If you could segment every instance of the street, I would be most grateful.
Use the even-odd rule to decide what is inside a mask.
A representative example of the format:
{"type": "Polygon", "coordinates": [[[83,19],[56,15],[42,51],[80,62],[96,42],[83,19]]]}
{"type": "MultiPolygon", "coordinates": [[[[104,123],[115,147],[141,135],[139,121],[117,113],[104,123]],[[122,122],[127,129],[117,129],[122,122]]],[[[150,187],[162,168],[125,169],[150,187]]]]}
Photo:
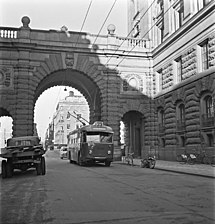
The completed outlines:
{"type": "Polygon", "coordinates": [[[13,178],[1,179],[0,182],[1,193],[0,216],[0,224],[71,224],[75,223],[80,224],[88,223],[129,224],[141,223],[148,224],[188,224],[197,223],[211,224],[215,222],[214,213],[214,179],[164,171],[153,169],[142,169],[137,166],[132,167],[118,162],[113,162],[109,168],[103,165],[87,166],[79,166],[75,164],[70,164],[67,159],[61,160],[57,151],[47,151],[46,156],[46,165],[47,171],[45,176],[37,176],[35,170],[29,170],[24,173],[15,170],[13,178]]]}

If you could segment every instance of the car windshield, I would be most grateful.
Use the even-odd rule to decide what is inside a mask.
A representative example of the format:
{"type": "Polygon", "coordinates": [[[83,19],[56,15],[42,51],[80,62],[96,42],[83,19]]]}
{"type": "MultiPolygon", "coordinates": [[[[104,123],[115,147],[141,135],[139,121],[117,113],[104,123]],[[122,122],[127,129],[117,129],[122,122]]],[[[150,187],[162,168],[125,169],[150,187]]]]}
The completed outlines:
{"type": "Polygon", "coordinates": [[[32,137],[20,138],[11,138],[7,140],[7,146],[30,146],[39,145],[40,143],[38,138],[33,136],[32,137]]]}

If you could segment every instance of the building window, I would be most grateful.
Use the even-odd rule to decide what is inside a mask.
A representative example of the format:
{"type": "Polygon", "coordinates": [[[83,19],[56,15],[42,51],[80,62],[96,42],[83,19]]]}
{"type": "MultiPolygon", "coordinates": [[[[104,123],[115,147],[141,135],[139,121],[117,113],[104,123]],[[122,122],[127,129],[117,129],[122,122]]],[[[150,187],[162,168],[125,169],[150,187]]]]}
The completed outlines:
{"type": "Polygon", "coordinates": [[[161,69],[156,72],[156,76],[158,81],[158,88],[157,86],[158,90],[158,91],[162,91],[163,89],[163,80],[162,69],[161,69]]]}
{"type": "Polygon", "coordinates": [[[207,96],[205,99],[206,114],[207,118],[213,117],[214,115],[214,108],[212,98],[211,96],[207,96]]]}
{"type": "Polygon", "coordinates": [[[122,91],[125,92],[141,92],[142,94],[143,90],[143,81],[141,76],[136,74],[130,74],[125,76],[123,81],[122,84],[122,91]]]}
{"type": "Polygon", "coordinates": [[[214,105],[213,100],[211,95],[207,95],[201,99],[201,117],[202,115],[201,123],[202,127],[213,127],[214,125],[214,105]]]}
{"type": "Polygon", "coordinates": [[[203,71],[209,68],[209,62],[208,47],[208,41],[204,42],[201,46],[202,63],[202,69],[203,71]]]}
{"type": "Polygon", "coordinates": [[[185,120],[185,108],[184,104],[180,104],[179,107],[179,120],[182,122],[186,121],[185,120]]]}
{"type": "Polygon", "coordinates": [[[174,2],[173,4],[171,0],[171,3],[172,7],[170,11],[170,19],[171,31],[173,32],[175,31],[182,26],[183,18],[184,16],[184,12],[183,1],[179,0],[173,1],[174,2]]]}
{"type": "Polygon", "coordinates": [[[201,72],[207,70],[209,67],[209,57],[208,44],[208,40],[205,40],[205,41],[198,45],[197,48],[197,52],[198,64],[198,68],[199,72],[201,72]]]}
{"type": "Polygon", "coordinates": [[[156,0],[155,3],[152,18],[153,16],[153,22],[154,26],[152,33],[153,31],[153,42],[155,47],[162,43],[163,42],[164,34],[164,24],[163,19],[164,21],[163,4],[163,0],[156,0]]]}
{"type": "Polygon", "coordinates": [[[181,146],[184,147],[185,147],[185,144],[186,140],[185,136],[181,136],[181,146]]]}
{"type": "Polygon", "coordinates": [[[139,20],[135,22],[134,28],[133,37],[136,38],[140,37],[140,29],[139,20]]]}
{"type": "Polygon", "coordinates": [[[174,73],[175,83],[180,83],[182,80],[182,58],[180,57],[176,59],[173,64],[174,68],[174,73]]]}
{"type": "Polygon", "coordinates": [[[208,147],[212,147],[213,145],[214,139],[212,134],[207,134],[208,146],[208,147]]]}
{"type": "Polygon", "coordinates": [[[159,112],[159,123],[163,126],[164,126],[165,120],[165,116],[164,111],[162,108],[159,112]]]}
{"type": "Polygon", "coordinates": [[[161,138],[161,147],[165,148],[165,138],[161,138]]]}
{"type": "Polygon", "coordinates": [[[128,91],[128,85],[127,80],[123,80],[123,91],[126,91],[124,92],[128,91]]]}
{"type": "Polygon", "coordinates": [[[203,5],[205,0],[191,0],[191,6],[193,14],[197,13],[200,9],[202,9],[204,5],[203,5]]]}
{"type": "Polygon", "coordinates": [[[159,133],[164,133],[165,131],[165,115],[164,110],[162,107],[158,112],[158,123],[159,133]]]}
{"type": "Polygon", "coordinates": [[[185,105],[182,103],[177,106],[176,117],[177,121],[176,122],[176,130],[180,132],[181,131],[185,131],[186,127],[185,124],[185,105]]]}

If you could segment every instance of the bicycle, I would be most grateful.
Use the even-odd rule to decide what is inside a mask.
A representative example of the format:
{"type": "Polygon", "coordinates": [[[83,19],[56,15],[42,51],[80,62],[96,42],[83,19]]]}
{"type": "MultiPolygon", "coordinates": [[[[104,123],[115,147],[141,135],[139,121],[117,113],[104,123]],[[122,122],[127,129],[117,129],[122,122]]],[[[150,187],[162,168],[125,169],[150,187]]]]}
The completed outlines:
{"type": "Polygon", "coordinates": [[[195,155],[191,154],[185,153],[184,154],[180,154],[176,156],[176,160],[181,164],[185,164],[186,163],[191,165],[195,164],[193,162],[193,158],[191,158],[195,155]]]}
{"type": "Polygon", "coordinates": [[[215,167],[215,155],[213,155],[210,157],[210,161],[209,164],[213,167],[215,167]]]}
{"type": "Polygon", "coordinates": [[[196,149],[194,149],[194,153],[189,155],[192,155],[191,159],[193,164],[197,163],[204,164],[210,164],[210,158],[206,153],[206,151],[203,151],[199,153],[196,152],[196,149]]]}
{"type": "Polygon", "coordinates": [[[134,153],[128,153],[125,157],[125,162],[126,160],[127,164],[133,166],[134,164],[133,163],[133,159],[134,153]]]}
{"type": "Polygon", "coordinates": [[[143,168],[147,168],[154,169],[155,167],[156,161],[156,157],[154,156],[148,156],[148,158],[141,159],[141,162],[140,167],[143,168]]]}

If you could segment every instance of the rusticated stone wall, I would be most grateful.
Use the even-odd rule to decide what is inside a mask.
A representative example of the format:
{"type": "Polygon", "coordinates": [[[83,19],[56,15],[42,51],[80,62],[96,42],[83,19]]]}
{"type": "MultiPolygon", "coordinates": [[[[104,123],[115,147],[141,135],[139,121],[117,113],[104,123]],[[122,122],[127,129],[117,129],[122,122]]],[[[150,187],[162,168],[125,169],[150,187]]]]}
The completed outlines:
{"type": "Polygon", "coordinates": [[[182,80],[185,80],[195,75],[196,73],[197,66],[196,62],[197,64],[196,54],[196,50],[195,48],[191,48],[188,50],[182,55],[182,80]]]}
{"type": "MultiPolygon", "coordinates": [[[[212,95],[214,102],[215,88],[215,69],[212,73],[205,73],[197,77],[193,80],[184,84],[177,88],[155,99],[157,110],[162,104],[165,112],[165,132],[163,136],[162,136],[165,140],[165,146],[163,147],[159,145],[159,159],[176,160],[176,155],[185,152],[193,152],[193,149],[200,149],[202,146],[202,141],[204,141],[204,136],[209,133],[213,134],[213,139],[215,139],[215,124],[207,128],[203,128],[201,125],[201,104],[200,102],[203,94],[208,93],[212,95]],[[177,102],[183,102],[185,106],[185,117],[186,129],[183,134],[186,138],[186,142],[184,147],[178,145],[178,135],[182,134],[177,132],[176,123],[177,116],[176,115],[177,102]]],[[[214,154],[214,146],[212,147],[206,146],[205,150],[206,150],[208,154],[214,154]]],[[[215,142],[212,144],[215,145],[215,142]]]]}
{"type": "Polygon", "coordinates": [[[172,86],[173,86],[174,82],[173,84],[173,76],[172,69],[173,71],[172,64],[173,63],[170,63],[165,66],[164,67],[162,70],[162,88],[163,90],[167,89],[172,86]]]}

